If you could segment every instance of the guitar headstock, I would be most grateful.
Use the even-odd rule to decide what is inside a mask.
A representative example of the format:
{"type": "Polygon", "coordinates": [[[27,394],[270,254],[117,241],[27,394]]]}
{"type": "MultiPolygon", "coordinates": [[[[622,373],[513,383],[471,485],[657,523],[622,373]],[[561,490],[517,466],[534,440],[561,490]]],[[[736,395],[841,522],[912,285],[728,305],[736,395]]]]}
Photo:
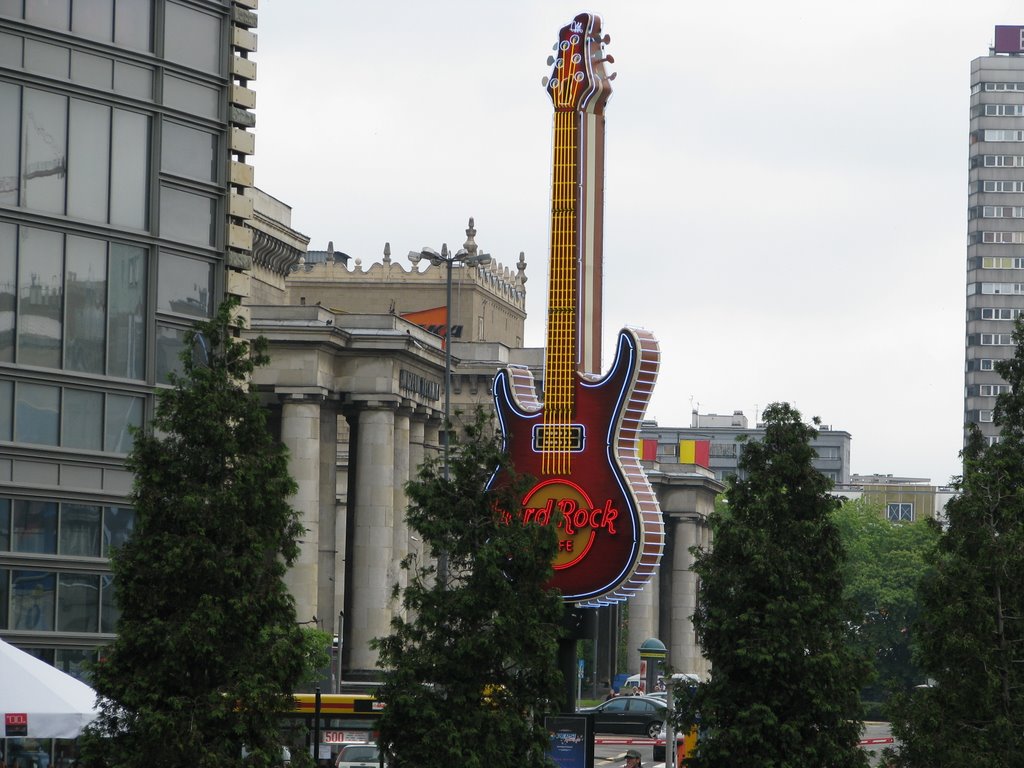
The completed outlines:
{"type": "Polygon", "coordinates": [[[549,57],[548,62],[553,68],[550,76],[544,80],[544,84],[553,102],[556,111],[576,111],[601,112],[611,93],[611,81],[615,75],[606,75],[604,66],[605,62],[614,63],[613,57],[605,55],[604,46],[611,41],[607,35],[602,35],[600,16],[588,13],[581,13],[560,30],[554,56],[549,57]]]}

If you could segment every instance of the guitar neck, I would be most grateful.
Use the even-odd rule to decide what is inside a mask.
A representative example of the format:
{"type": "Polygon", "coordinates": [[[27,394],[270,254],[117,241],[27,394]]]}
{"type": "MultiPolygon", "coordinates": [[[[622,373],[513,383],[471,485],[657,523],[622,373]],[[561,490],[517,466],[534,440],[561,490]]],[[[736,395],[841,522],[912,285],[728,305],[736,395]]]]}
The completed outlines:
{"type": "Polygon", "coordinates": [[[577,289],[578,182],[577,161],[580,115],[572,111],[555,111],[554,123],[550,260],[544,408],[547,422],[568,424],[574,408],[573,378],[577,362],[578,322],[577,289]]]}

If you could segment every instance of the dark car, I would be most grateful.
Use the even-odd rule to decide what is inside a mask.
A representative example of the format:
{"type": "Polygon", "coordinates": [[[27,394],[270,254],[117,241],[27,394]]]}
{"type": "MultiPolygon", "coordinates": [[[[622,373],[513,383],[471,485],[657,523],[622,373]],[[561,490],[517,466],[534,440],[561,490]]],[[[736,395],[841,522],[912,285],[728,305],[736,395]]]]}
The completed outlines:
{"type": "Polygon", "coordinates": [[[638,733],[654,738],[660,730],[666,716],[667,706],[663,700],[644,696],[619,696],[606,701],[596,707],[580,709],[580,713],[592,714],[594,718],[594,731],[600,733],[638,733]]]}

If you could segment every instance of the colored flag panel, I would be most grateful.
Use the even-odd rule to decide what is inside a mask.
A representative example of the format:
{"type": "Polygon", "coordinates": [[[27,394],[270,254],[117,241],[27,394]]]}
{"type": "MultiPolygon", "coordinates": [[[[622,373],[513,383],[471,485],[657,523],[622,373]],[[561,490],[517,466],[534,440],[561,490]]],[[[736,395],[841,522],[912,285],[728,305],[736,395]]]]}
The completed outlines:
{"type": "Polygon", "coordinates": [[[679,460],[681,464],[695,464],[706,468],[709,467],[710,440],[682,440],[679,444],[679,460]]]}

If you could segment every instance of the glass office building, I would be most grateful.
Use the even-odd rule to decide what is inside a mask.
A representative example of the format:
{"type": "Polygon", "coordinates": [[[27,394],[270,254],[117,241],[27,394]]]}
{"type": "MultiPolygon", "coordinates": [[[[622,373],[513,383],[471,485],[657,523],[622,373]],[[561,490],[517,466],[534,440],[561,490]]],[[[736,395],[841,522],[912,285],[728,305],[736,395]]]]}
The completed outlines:
{"type": "Polygon", "coordinates": [[[242,194],[250,184],[254,95],[247,85],[256,70],[247,53],[255,49],[255,0],[0,0],[0,637],[74,674],[112,638],[117,618],[108,554],[132,532],[133,514],[127,503],[132,478],[123,465],[132,445],[132,428],[143,426],[152,413],[154,391],[177,364],[183,333],[196,319],[209,316],[222,295],[244,289],[249,265],[251,201],[242,194]]]}

